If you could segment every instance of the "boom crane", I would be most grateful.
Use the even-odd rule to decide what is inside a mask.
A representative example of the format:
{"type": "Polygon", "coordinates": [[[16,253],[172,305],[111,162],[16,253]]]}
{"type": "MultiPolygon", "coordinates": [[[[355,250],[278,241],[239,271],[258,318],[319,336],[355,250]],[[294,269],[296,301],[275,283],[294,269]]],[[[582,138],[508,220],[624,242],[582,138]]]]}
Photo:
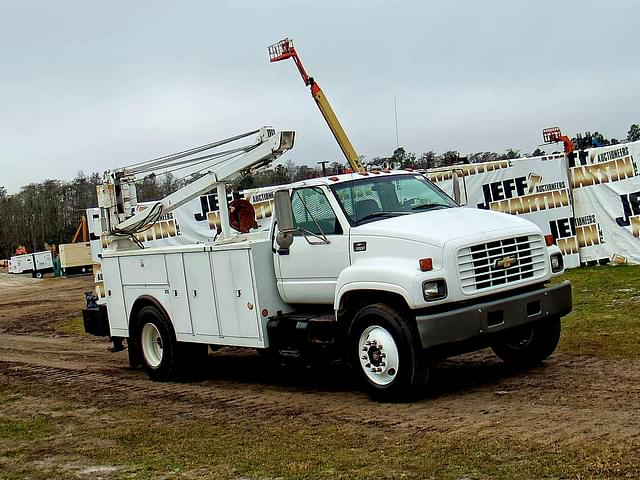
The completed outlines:
{"type": "Polygon", "coordinates": [[[230,224],[225,185],[243,171],[256,171],[264,168],[285,152],[293,148],[295,133],[291,131],[276,131],[271,127],[264,127],[231,138],[156,159],[111,171],[105,172],[102,184],[98,185],[98,202],[101,212],[104,233],[109,236],[115,249],[128,249],[133,247],[131,241],[136,233],[146,230],[164,214],[168,214],[191,200],[215,188],[218,196],[222,232],[221,239],[230,238],[230,224]],[[136,212],[137,198],[134,175],[160,169],[182,169],[208,161],[205,173],[196,180],[158,201],[147,209],[136,212]],[[257,133],[258,135],[255,144],[197,157],[192,155],[235,141],[257,133]]]}
{"type": "Polygon", "coordinates": [[[324,93],[313,77],[308,75],[294,47],[292,39],[286,38],[268,47],[271,62],[275,62],[292,58],[306,86],[310,87],[310,91],[312,96],[329,127],[348,162],[354,172],[364,172],[365,169],[360,160],[358,155],[338,119],[324,93]]]}

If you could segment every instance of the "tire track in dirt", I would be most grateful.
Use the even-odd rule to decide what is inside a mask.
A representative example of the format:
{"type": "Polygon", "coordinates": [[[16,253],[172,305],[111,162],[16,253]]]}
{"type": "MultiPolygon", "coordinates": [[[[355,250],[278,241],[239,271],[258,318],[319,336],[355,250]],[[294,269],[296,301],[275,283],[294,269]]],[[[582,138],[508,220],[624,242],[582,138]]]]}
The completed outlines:
{"type": "Polygon", "coordinates": [[[531,439],[572,443],[597,439],[615,441],[624,440],[640,446],[640,361],[605,360],[557,354],[543,367],[523,372],[514,372],[485,352],[444,361],[434,368],[431,386],[422,399],[409,404],[381,404],[372,402],[352,387],[349,376],[339,367],[287,368],[268,364],[256,355],[237,350],[218,352],[211,356],[202,377],[191,383],[152,383],[142,371],[128,369],[124,353],[112,355],[104,351],[104,342],[84,339],[0,335],[0,381],[44,386],[52,394],[105,406],[118,406],[144,404],[161,406],[164,414],[204,418],[215,415],[234,417],[242,415],[265,419],[298,417],[314,425],[347,422],[389,429],[401,429],[408,432],[425,431],[472,433],[485,437],[531,439]]]}

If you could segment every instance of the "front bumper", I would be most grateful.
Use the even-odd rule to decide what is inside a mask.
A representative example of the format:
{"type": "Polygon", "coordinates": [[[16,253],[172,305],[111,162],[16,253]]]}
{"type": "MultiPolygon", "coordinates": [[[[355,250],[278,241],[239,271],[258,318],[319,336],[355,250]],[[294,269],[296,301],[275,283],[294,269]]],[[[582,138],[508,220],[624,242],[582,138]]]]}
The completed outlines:
{"type": "Polygon", "coordinates": [[[558,284],[500,299],[484,302],[431,314],[417,315],[416,320],[421,341],[424,348],[428,348],[478,339],[518,326],[554,317],[560,317],[570,312],[572,308],[571,285],[568,280],[558,284]]]}

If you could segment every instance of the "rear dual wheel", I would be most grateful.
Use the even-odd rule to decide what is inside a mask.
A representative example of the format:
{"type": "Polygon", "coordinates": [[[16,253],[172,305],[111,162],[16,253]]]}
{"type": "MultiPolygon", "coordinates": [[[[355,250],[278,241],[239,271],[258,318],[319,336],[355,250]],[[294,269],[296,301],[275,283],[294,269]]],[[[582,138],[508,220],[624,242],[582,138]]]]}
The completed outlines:
{"type": "Polygon", "coordinates": [[[198,344],[177,342],[173,328],[170,321],[162,311],[154,306],[150,305],[144,307],[138,312],[136,324],[138,328],[134,336],[135,341],[130,343],[130,364],[132,357],[137,361],[133,363],[140,363],[147,374],[153,381],[167,381],[181,379],[195,372],[204,365],[208,352],[206,344],[198,344]]]}
{"type": "Polygon", "coordinates": [[[392,402],[410,400],[418,394],[426,382],[429,370],[423,357],[423,351],[416,334],[399,312],[386,304],[375,304],[365,307],[357,314],[352,323],[349,334],[349,345],[352,363],[367,393],[375,400],[392,402]]]}

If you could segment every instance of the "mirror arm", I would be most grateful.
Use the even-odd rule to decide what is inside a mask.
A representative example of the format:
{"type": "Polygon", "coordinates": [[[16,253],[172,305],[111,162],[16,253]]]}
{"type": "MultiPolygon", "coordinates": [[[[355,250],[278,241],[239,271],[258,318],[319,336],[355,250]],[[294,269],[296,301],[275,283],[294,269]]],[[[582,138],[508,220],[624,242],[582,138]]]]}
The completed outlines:
{"type": "MultiPolygon", "coordinates": [[[[317,244],[329,244],[331,243],[324,233],[320,235],[316,234],[305,229],[300,228],[296,229],[296,230],[301,232],[307,242],[312,245],[317,244]],[[316,238],[316,239],[320,240],[320,243],[314,243],[309,240],[309,236],[316,238]]],[[[321,229],[318,230],[322,231],[321,229]]]]}

